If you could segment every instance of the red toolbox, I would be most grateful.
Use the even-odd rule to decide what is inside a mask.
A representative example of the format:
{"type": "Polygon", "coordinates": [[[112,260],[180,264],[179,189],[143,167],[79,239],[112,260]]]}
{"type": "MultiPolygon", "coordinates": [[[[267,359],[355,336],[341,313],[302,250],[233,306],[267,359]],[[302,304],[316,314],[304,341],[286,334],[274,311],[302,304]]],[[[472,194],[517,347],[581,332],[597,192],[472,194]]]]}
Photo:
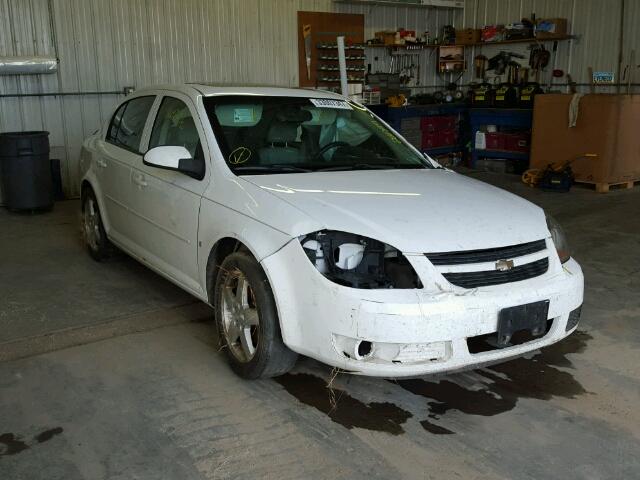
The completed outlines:
{"type": "Polygon", "coordinates": [[[427,132],[431,133],[440,130],[440,118],[442,117],[436,116],[421,117],[421,129],[423,132],[427,132]]]}
{"type": "Polygon", "coordinates": [[[506,143],[505,134],[498,132],[488,132],[485,134],[486,146],[486,150],[506,150],[506,143]]]}
{"type": "Polygon", "coordinates": [[[529,153],[530,147],[530,135],[527,133],[512,133],[510,134],[504,134],[505,144],[504,149],[511,152],[529,153]]]}
{"type": "Polygon", "coordinates": [[[456,127],[457,120],[456,116],[443,116],[442,118],[441,116],[440,126],[442,130],[455,129],[456,127]]]}
{"type": "Polygon", "coordinates": [[[440,134],[437,132],[429,132],[423,131],[422,138],[422,150],[437,148],[440,146],[440,134]]]}
{"type": "Polygon", "coordinates": [[[438,142],[440,146],[451,146],[457,144],[458,138],[457,131],[453,129],[446,129],[438,132],[439,138],[439,142],[438,142]]]}
{"type": "Polygon", "coordinates": [[[424,132],[433,132],[455,128],[457,119],[456,116],[428,116],[426,117],[422,117],[421,122],[421,130],[424,132]]]}

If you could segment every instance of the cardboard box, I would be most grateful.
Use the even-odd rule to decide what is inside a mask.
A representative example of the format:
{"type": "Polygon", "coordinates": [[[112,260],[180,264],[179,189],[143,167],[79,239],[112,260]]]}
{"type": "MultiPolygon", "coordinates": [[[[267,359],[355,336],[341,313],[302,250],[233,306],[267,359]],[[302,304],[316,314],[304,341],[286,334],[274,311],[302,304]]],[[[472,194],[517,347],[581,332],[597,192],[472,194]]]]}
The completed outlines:
{"type": "Polygon", "coordinates": [[[464,29],[456,29],[455,34],[455,43],[458,45],[468,45],[473,44],[480,43],[482,30],[481,29],[468,28],[464,29]]]}
{"type": "Polygon", "coordinates": [[[540,39],[564,37],[568,34],[568,22],[566,18],[553,18],[549,19],[544,19],[536,21],[536,31],[535,36],[540,39]]]}
{"type": "Polygon", "coordinates": [[[637,132],[640,124],[640,95],[602,95],[592,94],[583,96],[579,105],[579,113],[575,127],[568,127],[569,106],[573,96],[569,94],[546,94],[536,96],[533,115],[533,128],[531,154],[531,168],[545,168],[548,164],[573,160],[572,167],[577,181],[589,183],[615,184],[640,180],[640,136],[637,132]],[[587,153],[594,153],[597,157],[577,158],[587,153]]]}
{"type": "Polygon", "coordinates": [[[392,31],[377,31],[379,32],[375,32],[375,38],[379,40],[382,44],[387,45],[394,45],[395,43],[396,36],[396,32],[392,31]]]}

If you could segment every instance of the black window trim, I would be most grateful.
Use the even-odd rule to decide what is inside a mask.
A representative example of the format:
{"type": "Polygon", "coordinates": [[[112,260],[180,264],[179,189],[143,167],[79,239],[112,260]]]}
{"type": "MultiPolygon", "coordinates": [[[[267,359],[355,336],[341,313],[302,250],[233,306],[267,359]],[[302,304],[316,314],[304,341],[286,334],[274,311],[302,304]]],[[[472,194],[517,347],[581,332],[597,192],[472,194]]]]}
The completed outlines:
{"type": "MultiPolygon", "coordinates": [[[[115,116],[123,105],[125,106],[124,110],[120,119],[120,123],[118,123],[118,127],[116,131],[116,139],[120,128],[120,124],[128,107],[129,103],[135,100],[145,98],[154,98],[154,102],[158,95],[154,94],[149,95],[142,95],[132,98],[128,100],[122,104],[120,104],[113,114],[106,133],[105,138],[105,142],[109,143],[113,145],[122,149],[138,155],[143,155],[142,151],[138,149],[138,150],[132,148],[115,141],[112,141],[109,137],[109,132],[115,116]]],[[[147,115],[143,129],[143,135],[148,119],[148,117],[151,112],[153,108],[153,102],[147,115]]],[[[142,141],[142,135],[141,137],[141,143],[142,141]]]]}

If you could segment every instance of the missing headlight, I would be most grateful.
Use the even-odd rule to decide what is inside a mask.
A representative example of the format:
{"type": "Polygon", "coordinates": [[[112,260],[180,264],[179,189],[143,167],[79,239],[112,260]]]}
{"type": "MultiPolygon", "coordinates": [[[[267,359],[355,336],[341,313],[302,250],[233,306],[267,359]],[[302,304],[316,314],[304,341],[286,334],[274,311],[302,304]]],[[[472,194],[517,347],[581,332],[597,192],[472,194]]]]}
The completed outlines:
{"type": "Polygon", "coordinates": [[[397,288],[404,289],[423,288],[420,280],[411,265],[401,252],[391,246],[377,240],[346,232],[324,230],[300,237],[300,241],[308,258],[323,275],[334,282],[349,287],[365,289],[374,289],[397,288]]]}

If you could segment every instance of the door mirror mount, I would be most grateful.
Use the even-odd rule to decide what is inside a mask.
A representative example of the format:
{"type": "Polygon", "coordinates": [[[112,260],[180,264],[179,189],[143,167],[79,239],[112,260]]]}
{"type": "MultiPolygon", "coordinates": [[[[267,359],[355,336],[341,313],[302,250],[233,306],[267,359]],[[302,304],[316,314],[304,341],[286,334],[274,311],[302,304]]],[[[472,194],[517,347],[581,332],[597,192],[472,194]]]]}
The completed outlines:
{"type": "Polygon", "coordinates": [[[199,159],[194,159],[186,148],[182,146],[159,146],[151,149],[146,152],[143,158],[143,163],[148,166],[180,172],[193,178],[200,180],[204,177],[204,162],[199,159]]]}

